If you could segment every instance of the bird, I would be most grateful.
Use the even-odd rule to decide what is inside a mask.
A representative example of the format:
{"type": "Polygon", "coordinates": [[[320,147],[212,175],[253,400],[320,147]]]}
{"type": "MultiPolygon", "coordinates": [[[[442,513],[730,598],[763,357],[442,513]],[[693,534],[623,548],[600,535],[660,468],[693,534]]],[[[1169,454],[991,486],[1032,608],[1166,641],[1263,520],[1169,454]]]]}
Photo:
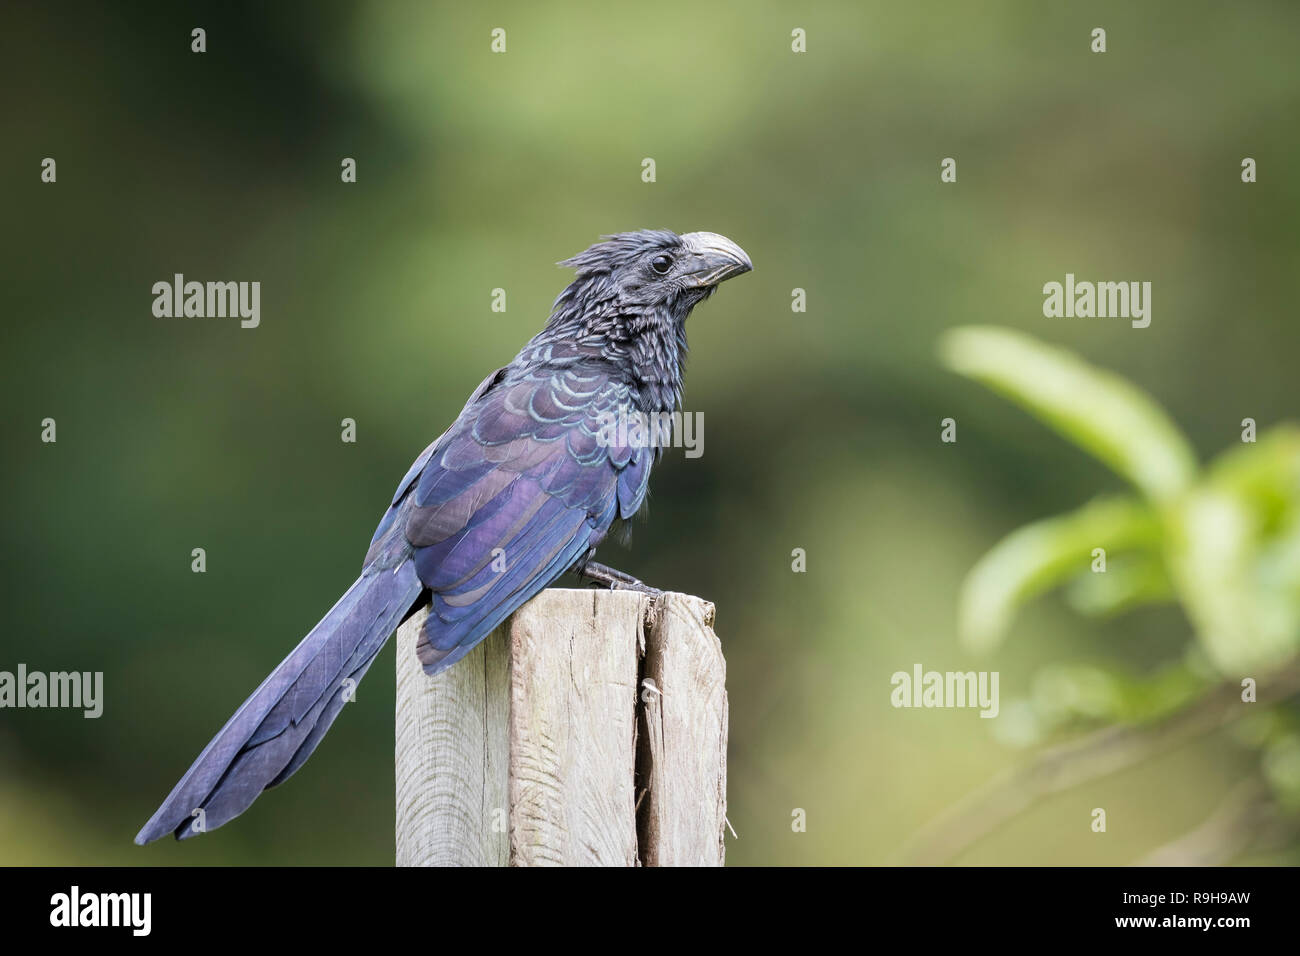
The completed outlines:
{"type": "Polygon", "coordinates": [[[606,587],[655,591],[633,576],[591,560],[602,540],[624,529],[646,498],[651,467],[664,451],[606,427],[617,416],[670,414],[681,408],[688,315],[727,279],[753,270],[750,258],[734,241],[716,233],[640,230],[609,235],[559,265],[575,270],[575,278],[556,298],[547,322],[510,363],[486,376],[450,427],[422,452],[402,478],[373,535],[358,579],[248,698],[213,738],[134,839],[141,846],[171,833],[179,840],[218,828],[244,812],[264,790],[288,780],[314,751],[382,647],[405,619],[427,604],[430,609],[417,638],[416,655],[429,676],[451,667],[528,600],[570,571],[606,587]]]}

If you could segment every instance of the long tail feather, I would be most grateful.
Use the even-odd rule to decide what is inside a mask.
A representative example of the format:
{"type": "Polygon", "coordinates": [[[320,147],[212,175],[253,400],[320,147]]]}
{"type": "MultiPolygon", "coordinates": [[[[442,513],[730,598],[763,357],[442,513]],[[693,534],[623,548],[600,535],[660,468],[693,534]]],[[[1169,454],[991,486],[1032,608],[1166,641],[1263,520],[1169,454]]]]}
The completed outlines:
{"type": "Polygon", "coordinates": [[[395,569],[367,570],[273,672],[253,692],[199,756],[134,840],[142,845],[172,832],[179,839],[217,828],[242,813],[263,790],[289,778],[312,753],[340,711],[346,698],[345,681],[359,682],[377,654],[418,599],[423,587],[411,562],[403,562],[395,569]]]}

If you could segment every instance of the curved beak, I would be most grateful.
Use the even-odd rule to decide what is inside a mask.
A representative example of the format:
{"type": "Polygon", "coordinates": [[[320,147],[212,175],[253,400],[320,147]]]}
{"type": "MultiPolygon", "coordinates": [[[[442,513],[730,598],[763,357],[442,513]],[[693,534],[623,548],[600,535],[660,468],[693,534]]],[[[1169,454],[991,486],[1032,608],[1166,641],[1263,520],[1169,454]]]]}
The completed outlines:
{"type": "Polygon", "coordinates": [[[714,286],[727,279],[752,270],[752,262],[744,250],[731,240],[721,235],[708,232],[696,232],[682,235],[683,244],[688,256],[682,278],[685,285],[692,287],[714,286]]]}

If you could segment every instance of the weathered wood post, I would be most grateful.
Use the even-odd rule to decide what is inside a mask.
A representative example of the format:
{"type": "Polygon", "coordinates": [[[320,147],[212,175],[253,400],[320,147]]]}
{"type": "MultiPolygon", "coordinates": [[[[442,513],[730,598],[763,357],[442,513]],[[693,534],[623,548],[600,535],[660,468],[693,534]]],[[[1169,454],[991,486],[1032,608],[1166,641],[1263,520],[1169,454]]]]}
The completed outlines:
{"type": "Polygon", "coordinates": [[[398,631],[396,722],[396,860],[398,865],[722,865],[726,804],[727,697],[722,649],[713,629],[714,605],[686,594],[665,593],[652,602],[646,594],[629,591],[546,589],[457,664],[432,679],[423,674],[413,649],[425,612],[415,615],[398,631]]]}

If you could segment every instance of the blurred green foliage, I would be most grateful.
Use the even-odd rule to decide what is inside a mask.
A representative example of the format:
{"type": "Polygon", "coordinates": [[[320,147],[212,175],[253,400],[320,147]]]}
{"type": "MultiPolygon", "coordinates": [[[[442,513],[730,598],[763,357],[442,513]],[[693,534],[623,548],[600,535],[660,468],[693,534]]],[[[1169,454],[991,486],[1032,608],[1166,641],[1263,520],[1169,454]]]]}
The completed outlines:
{"type": "Polygon", "coordinates": [[[1024,602],[1054,587],[1065,586],[1069,605],[1087,616],[1105,618],[1147,604],[1178,604],[1189,622],[1190,638],[1168,668],[1144,683],[1107,668],[1054,666],[1036,678],[1036,738],[1073,718],[1122,723],[1149,721],[1195,706],[1220,680],[1243,686],[1242,716],[1257,699],[1247,685],[1260,685],[1258,723],[1277,705],[1292,719],[1279,721],[1255,745],[1263,749],[1263,767],[1282,805],[1300,807],[1300,779],[1292,756],[1300,740],[1293,712],[1295,688],[1276,694],[1274,676],[1295,663],[1300,643],[1300,429],[1288,424],[1260,431],[1253,419],[1243,419],[1240,441],[1198,470],[1189,442],[1152,398],[1130,383],[1023,334],[990,326],[954,329],[944,337],[941,349],[947,365],[1014,401],[1130,482],[1138,494],[1097,499],[1070,513],[1033,522],[1011,533],[976,563],[963,586],[959,609],[961,639],[978,652],[997,647],[1024,602]]]}
{"type": "MultiPolygon", "coordinates": [[[[552,264],[609,231],[646,226],[724,232],[750,252],[756,271],[727,285],[691,319],[686,409],[706,414],[704,456],[664,458],[630,550],[602,549],[601,558],[657,585],[716,601],[731,704],[728,860],[737,863],[882,863],[942,809],[1023,757],[1005,744],[1017,716],[891,708],[889,675],[901,669],[996,667],[1004,695],[1029,695],[1062,662],[1149,685],[1228,607],[1151,604],[1164,572],[1187,582],[1214,569],[1167,565],[1150,545],[1120,555],[1132,593],[1082,597],[1133,612],[1101,621],[1076,614],[1055,592],[1018,610],[1008,639],[980,663],[955,640],[958,595],[971,564],[1002,534],[1099,495],[1152,507],[1113,471],[934,361],[935,340],[952,326],[993,322],[1047,339],[1159,396],[1200,459],[1234,441],[1246,415],[1268,430],[1296,415],[1295,263],[1300,260],[1296,45],[1300,8],[1289,2],[892,4],[663,1],[644,4],[386,2],[10,5],[0,35],[4,283],[0,666],[105,671],[106,710],[97,722],[69,712],[0,711],[0,863],[392,863],[392,650],[384,653],[316,755],[292,780],[210,838],[136,848],[130,838],[225,718],[352,581],[383,506],[411,460],[457,414],[467,394],[539,328],[568,276],[552,264]],[[1066,274],[1153,281],[1152,325],[1043,318],[1041,287],[1066,274]],[[150,286],[173,275],[262,282],[262,325],[152,317],[150,286]],[[1106,26],[1110,52],[1089,53],[1090,30],[1106,26]],[[939,442],[941,419],[959,419],[960,442],[939,442]],[[358,183],[339,183],[342,157],[358,159],[358,183]],[[1259,183],[1239,182],[1244,155],[1258,159],[1259,183]],[[44,156],[58,159],[58,184],[38,181],[44,156]],[[42,418],[58,420],[58,444],[39,442],[42,418]],[[207,548],[207,574],[190,573],[190,550],[207,548]],[[208,53],[189,52],[195,25],[208,29],[208,53]],[[357,444],[338,441],[343,417],[358,421],[357,444]],[[807,30],[808,53],[790,53],[792,27],[807,30]],[[942,158],[957,159],[957,183],[939,182],[942,158]],[[508,30],[508,53],[489,52],[496,26],[508,30]],[[791,289],[807,289],[808,312],[791,313],[791,289]],[[794,547],[808,551],[808,573],[790,572],[794,547]],[[489,310],[495,287],[508,289],[508,312],[489,310]],[[645,156],[657,159],[657,183],[640,181],[645,156]],[[807,833],[791,831],[793,809],[807,811],[807,833]]],[[[1189,830],[1258,762],[1220,733],[1043,804],[960,858],[973,863],[1123,864],[1189,830]],[[1109,807],[1110,833],[1088,832],[1087,810],[1109,807]]],[[[1251,608],[1244,619],[1263,652],[1281,631],[1273,611],[1251,608]]],[[[1279,525],[1244,525],[1243,555],[1282,537],[1279,525]]],[[[1218,495],[1195,532],[1217,535],[1218,495]]],[[[1255,854],[1255,862],[1300,862],[1292,851],[1255,854]]],[[[1244,581],[1225,594],[1255,593],[1268,582],[1244,581]]]]}

